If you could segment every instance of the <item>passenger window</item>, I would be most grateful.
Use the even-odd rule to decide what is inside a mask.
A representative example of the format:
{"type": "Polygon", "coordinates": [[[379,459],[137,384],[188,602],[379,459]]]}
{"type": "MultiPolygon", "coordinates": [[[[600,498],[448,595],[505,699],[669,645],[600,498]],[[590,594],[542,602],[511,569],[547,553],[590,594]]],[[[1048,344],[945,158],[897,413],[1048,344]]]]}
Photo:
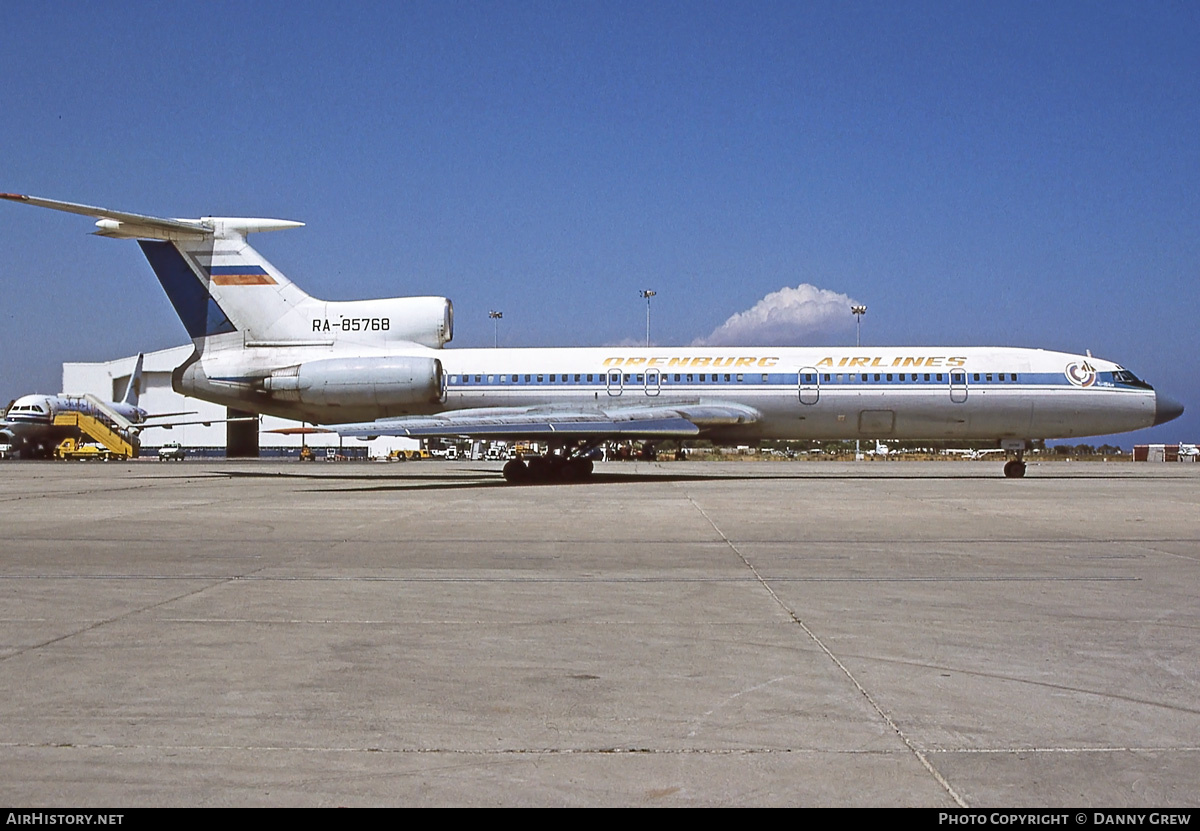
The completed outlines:
{"type": "Polygon", "coordinates": [[[769,382],[768,381],[768,374],[762,374],[761,378],[763,383],[769,382]]]}

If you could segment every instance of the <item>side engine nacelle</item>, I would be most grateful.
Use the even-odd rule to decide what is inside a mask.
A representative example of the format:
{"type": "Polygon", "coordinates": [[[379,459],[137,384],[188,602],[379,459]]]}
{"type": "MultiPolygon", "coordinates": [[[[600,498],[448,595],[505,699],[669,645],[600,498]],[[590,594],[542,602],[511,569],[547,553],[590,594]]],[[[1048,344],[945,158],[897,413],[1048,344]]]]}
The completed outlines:
{"type": "Polygon", "coordinates": [[[444,397],[443,372],[441,362],[436,359],[413,357],[364,357],[317,360],[277,370],[263,380],[263,388],[280,400],[315,406],[419,408],[442,401],[444,397]]]}

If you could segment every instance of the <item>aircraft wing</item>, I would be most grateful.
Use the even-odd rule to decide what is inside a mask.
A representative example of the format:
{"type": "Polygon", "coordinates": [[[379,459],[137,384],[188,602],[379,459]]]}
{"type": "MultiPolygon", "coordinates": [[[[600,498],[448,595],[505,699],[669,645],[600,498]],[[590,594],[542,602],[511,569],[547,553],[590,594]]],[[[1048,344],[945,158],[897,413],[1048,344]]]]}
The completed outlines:
{"type": "Polygon", "coordinates": [[[139,431],[155,428],[170,429],[177,427],[196,425],[210,426],[214,424],[221,424],[241,422],[258,422],[258,416],[241,416],[232,418],[203,418],[192,420],[155,423],[140,423],[133,426],[139,431]]]}
{"type": "Polygon", "coordinates": [[[566,440],[617,438],[685,439],[698,436],[703,430],[729,425],[753,423],[761,417],[757,411],[744,405],[729,403],[682,404],[596,408],[539,406],[535,407],[491,408],[448,411],[437,415],[394,418],[354,424],[329,425],[329,429],[343,436],[365,438],[382,436],[491,438],[496,439],[551,438],[566,440]]]}

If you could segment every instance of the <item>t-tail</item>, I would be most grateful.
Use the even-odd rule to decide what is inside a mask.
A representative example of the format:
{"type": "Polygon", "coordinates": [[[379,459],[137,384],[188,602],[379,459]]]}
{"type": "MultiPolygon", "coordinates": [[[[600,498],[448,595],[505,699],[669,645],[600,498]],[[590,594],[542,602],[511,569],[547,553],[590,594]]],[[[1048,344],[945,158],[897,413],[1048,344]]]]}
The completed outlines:
{"type": "Polygon", "coordinates": [[[264,218],[204,217],[197,219],[167,219],[24,195],[0,193],[0,198],[96,218],[97,236],[136,240],[200,353],[214,350],[301,346],[371,348],[399,342],[438,348],[452,339],[452,305],[445,297],[405,297],[331,303],[308,296],[246,242],[248,234],[302,227],[304,222],[264,218]]]}

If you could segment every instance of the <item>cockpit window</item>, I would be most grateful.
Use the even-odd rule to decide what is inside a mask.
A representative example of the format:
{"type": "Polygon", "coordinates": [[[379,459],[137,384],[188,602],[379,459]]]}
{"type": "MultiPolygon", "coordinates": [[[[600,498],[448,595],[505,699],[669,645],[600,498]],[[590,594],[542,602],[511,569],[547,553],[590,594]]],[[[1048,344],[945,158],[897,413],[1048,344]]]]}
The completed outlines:
{"type": "Polygon", "coordinates": [[[1150,385],[1139,378],[1129,370],[1121,369],[1113,372],[1113,382],[1126,384],[1142,388],[1151,389],[1150,385]]]}

